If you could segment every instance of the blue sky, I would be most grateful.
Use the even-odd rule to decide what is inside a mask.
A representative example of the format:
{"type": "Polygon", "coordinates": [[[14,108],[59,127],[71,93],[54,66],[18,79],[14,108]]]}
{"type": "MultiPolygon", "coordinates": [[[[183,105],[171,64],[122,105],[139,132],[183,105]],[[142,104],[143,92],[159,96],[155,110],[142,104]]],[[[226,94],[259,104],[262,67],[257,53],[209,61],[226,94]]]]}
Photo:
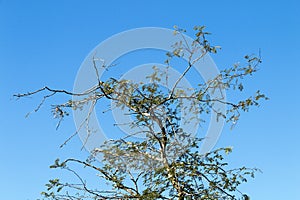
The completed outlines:
{"type": "MultiPolygon", "coordinates": [[[[34,1],[0,0],[0,88],[1,92],[0,121],[1,125],[0,154],[1,161],[0,170],[1,180],[0,184],[1,200],[37,199],[48,179],[59,175],[48,167],[58,157],[84,157],[89,154],[80,150],[81,142],[77,137],[64,149],[57,148],[75,129],[72,118],[66,120],[58,131],[54,130],[56,123],[52,118],[48,103],[39,112],[32,114],[28,119],[23,116],[34,108],[40,100],[39,96],[16,101],[11,96],[16,93],[30,91],[46,85],[56,88],[72,89],[76,73],[87,54],[102,41],[114,34],[133,28],[151,26],[172,28],[175,24],[190,30],[195,25],[206,25],[213,34],[211,38],[213,43],[222,46],[222,51],[212,57],[220,68],[224,68],[242,59],[245,54],[256,53],[261,49],[263,62],[258,73],[246,82],[247,91],[252,92],[259,88],[270,97],[269,101],[243,115],[239,123],[234,130],[225,129],[217,146],[234,146],[234,152],[227,159],[234,166],[246,165],[260,168],[264,172],[242,187],[241,189],[252,196],[251,200],[280,199],[300,199],[299,188],[300,172],[299,149],[300,133],[299,129],[300,119],[299,92],[300,78],[299,44],[300,26],[299,4],[296,0],[276,1],[159,1],[95,1],[34,1]]],[[[52,101],[61,101],[61,97],[57,97],[52,101]]]]}

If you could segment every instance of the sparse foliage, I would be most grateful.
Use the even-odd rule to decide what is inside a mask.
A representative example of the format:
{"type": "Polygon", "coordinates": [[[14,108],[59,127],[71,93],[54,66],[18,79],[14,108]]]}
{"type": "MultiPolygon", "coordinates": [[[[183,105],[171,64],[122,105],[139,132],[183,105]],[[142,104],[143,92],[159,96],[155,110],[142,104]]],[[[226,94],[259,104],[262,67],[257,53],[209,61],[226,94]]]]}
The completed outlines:
{"type": "MultiPolygon", "coordinates": [[[[57,159],[51,168],[59,168],[72,172],[79,182],[75,183],[67,183],[57,179],[49,180],[46,191],[41,194],[46,198],[53,199],[190,199],[212,200],[217,199],[249,199],[248,196],[239,191],[238,186],[247,181],[247,177],[254,177],[255,169],[243,167],[230,169],[223,156],[231,152],[231,148],[221,148],[205,154],[200,154],[199,149],[202,139],[195,136],[180,127],[183,120],[187,121],[191,119],[183,119],[181,112],[193,112],[197,116],[207,113],[216,112],[218,117],[225,118],[228,123],[235,125],[239,119],[241,112],[247,112],[251,106],[259,106],[258,100],[268,98],[259,91],[249,98],[235,102],[230,102],[223,98],[215,98],[210,94],[217,90],[227,90],[243,91],[242,79],[256,72],[261,59],[255,56],[245,56],[245,65],[236,64],[224,70],[215,78],[205,83],[200,83],[192,89],[182,89],[177,86],[194,65],[198,62],[208,53],[216,53],[220,47],[211,45],[206,37],[211,33],[206,32],[204,26],[196,26],[195,31],[195,38],[192,44],[187,44],[183,35],[184,30],[176,27],[174,33],[182,35],[182,41],[178,41],[174,46],[173,52],[168,52],[166,62],[167,66],[165,70],[154,67],[152,74],[147,75],[151,83],[135,83],[130,80],[118,80],[113,77],[105,81],[99,78],[96,62],[92,62],[98,79],[96,85],[83,93],[75,93],[62,90],[57,90],[45,87],[33,92],[14,95],[19,98],[43,92],[47,92],[42,101],[35,111],[38,111],[45,100],[58,93],[73,96],[77,96],[79,100],[70,100],[62,104],[54,105],[52,110],[55,117],[59,119],[58,126],[62,119],[68,115],[68,109],[79,109],[85,104],[90,103],[93,110],[99,100],[106,99],[113,101],[116,106],[128,111],[133,118],[132,128],[140,127],[145,137],[141,139],[133,137],[141,132],[133,132],[124,138],[107,141],[102,145],[94,150],[90,158],[84,161],[70,158],[63,161],[57,159]],[[170,66],[174,57],[181,58],[186,55],[188,59],[186,68],[170,90],[160,87],[160,83],[169,76],[166,71],[170,66]],[[70,166],[76,164],[86,167],[86,170],[94,170],[100,178],[110,183],[103,189],[100,185],[97,189],[88,188],[86,181],[70,166]],[[221,112],[213,107],[217,103],[226,104],[228,109],[225,113],[221,112]],[[103,158],[102,163],[98,163],[94,160],[100,153],[103,158]]],[[[83,123],[88,124],[90,115],[87,115],[83,123]]]]}

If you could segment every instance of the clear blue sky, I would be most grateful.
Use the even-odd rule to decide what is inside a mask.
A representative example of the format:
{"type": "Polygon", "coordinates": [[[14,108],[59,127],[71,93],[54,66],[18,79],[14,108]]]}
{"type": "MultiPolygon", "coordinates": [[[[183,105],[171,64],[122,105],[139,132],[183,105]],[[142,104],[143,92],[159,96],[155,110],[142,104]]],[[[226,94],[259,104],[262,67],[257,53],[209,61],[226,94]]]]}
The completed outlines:
{"type": "Polygon", "coordinates": [[[206,25],[213,34],[211,38],[214,44],[222,45],[223,49],[219,54],[213,57],[218,66],[222,68],[242,59],[245,54],[258,52],[261,47],[263,60],[260,70],[251,80],[246,80],[250,92],[259,87],[272,99],[263,103],[261,107],[243,115],[241,120],[234,130],[225,129],[217,146],[234,146],[234,153],[227,159],[233,166],[246,165],[260,168],[264,172],[242,187],[242,190],[251,195],[253,200],[280,200],[284,199],[293,200],[300,199],[300,171],[300,136],[299,123],[300,74],[299,47],[300,23],[299,4],[296,0],[276,1],[163,1],[154,0],[150,1],[98,1],[94,0],[86,1],[40,1],[0,0],[0,94],[1,98],[0,113],[1,132],[0,145],[0,173],[1,177],[0,188],[1,200],[37,199],[48,179],[58,175],[47,167],[58,157],[84,157],[88,153],[80,151],[80,141],[77,137],[63,150],[57,148],[75,129],[72,119],[66,120],[59,131],[55,131],[55,122],[52,118],[48,104],[38,113],[33,114],[28,118],[24,118],[25,114],[33,109],[40,99],[37,97],[16,101],[11,98],[13,94],[32,90],[47,85],[56,88],[63,88],[71,90],[78,69],[85,56],[99,43],[110,36],[125,30],[139,27],[152,26],[172,28],[175,24],[190,30],[194,25],[206,25]]]}

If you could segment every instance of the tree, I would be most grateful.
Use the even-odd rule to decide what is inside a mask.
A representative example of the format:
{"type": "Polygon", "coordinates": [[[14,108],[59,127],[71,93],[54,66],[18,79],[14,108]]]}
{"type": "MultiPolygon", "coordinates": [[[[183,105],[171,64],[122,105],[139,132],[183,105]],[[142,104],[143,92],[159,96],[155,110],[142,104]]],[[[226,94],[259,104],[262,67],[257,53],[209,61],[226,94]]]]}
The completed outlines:
{"type": "MultiPolygon", "coordinates": [[[[58,158],[50,168],[60,168],[71,172],[78,179],[79,183],[70,183],[64,182],[59,179],[51,179],[47,185],[47,191],[42,193],[45,198],[54,199],[177,199],[250,199],[237,188],[241,183],[246,182],[248,176],[253,177],[256,169],[242,167],[229,170],[228,164],[223,160],[225,155],[231,152],[231,148],[222,148],[203,154],[198,151],[202,139],[183,129],[181,125],[183,120],[187,123],[193,119],[183,119],[183,112],[194,112],[198,117],[205,113],[216,112],[217,116],[216,121],[223,117],[229,123],[236,124],[242,111],[247,112],[251,106],[258,106],[259,99],[268,99],[265,95],[257,91],[254,96],[233,103],[223,98],[215,97],[212,93],[217,90],[224,90],[242,91],[244,87],[241,80],[247,76],[253,75],[261,61],[261,57],[251,56],[245,56],[245,66],[237,64],[224,70],[216,77],[205,83],[198,83],[198,87],[181,89],[178,85],[195,64],[208,53],[217,53],[219,47],[211,45],[206,38],[209,34],[203,26],[196,26],[195,31],[195,38],[192,44],[187,44],[183,34],[184,30],[176,27],[174,33],[182,35],[182,40],[175,43],[173,52],[167,52],[166,66],[165,70],[153,67],[153,73],[148,75],[151,83],[135,83],[130,80],[118,80],[112,77],[106,80],[100,80],[97,70],[99,66],[93,61],[93,67],[98,78],[96,85],[89,90],[79,93],[53,89],[47,86],[32,92],[14,95],[19,98],[43,92],[47,92],[36,111],[40,109],[45,100],[56,94],[61,93],[71,97],[75,95],[78,99],[55,105],[52,110],[55,117],[59,119],[59,125],[62,119],[68,115],[68,110],[79,109],[85,104],[91,104],[93,110],[100,100],[105,99],[112,101],[118,107],[129,112],[134,122],[130,124],[133,131],[129,136],[107,141],[98,148],[94,149],[92,155],[86,160],[82,160],[71,158],[61,161],[58,158]],[[174,58],[181,58],[188,56],[187,67],[169,91],[160,86],[161,81],[169,77],[166,72],[174,58]],[[89,187],[83,177],[72,168],[74,163],[83,166],[87,170],[94,170],[99,174],[99,178],[105,180],[109,185],[104,187],[93,189],[89,187]],[[225,105],[229,108],[224,113],[214,108],[216,103],[225,105]],[[98,163],[96,159],[101,154],[103,163],[98,163]],[[144,138],[137,138],[133,136],[144,133],[144,138]],[[135,132],[137,126],[141,131],[135,132]]],[[[85,118],[84,123],[89,124],[89,113],[85,118]]],[[[197,118],[200,124],[201,119],[197,118]]]]}

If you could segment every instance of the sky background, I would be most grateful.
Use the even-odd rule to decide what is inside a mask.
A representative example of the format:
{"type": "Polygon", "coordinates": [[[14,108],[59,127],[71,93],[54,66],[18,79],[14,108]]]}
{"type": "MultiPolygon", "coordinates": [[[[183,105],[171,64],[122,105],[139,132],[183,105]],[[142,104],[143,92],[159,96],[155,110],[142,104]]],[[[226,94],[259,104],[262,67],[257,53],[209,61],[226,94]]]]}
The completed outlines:
{"type": "Polygon", "coordinates": [[[212,34],[211,43],[222,46],[222,51],[212,57],[221,70],[242,59],[244,55],[257,52],[261,49],[263,62],[258,73],[250,79],[246,79],[246,92],[255,92],[256,88],[266,93],[270,100],[262,103],[261,107],[252,109],[250,113],[245,113],[238,124],[232,131],[226,127],[218,143],[217,147],[233,146],[235,151],[227,158],[233,167],[243,165],[260,168],[263,172],[258,174],[256,178],[241,187],[241,190],[250,195],[252,200],[263,200],[267,199],[278,200],[286,199],[293,200],[300,199],[300,163],[299,98],[300,72],[299,47],[300,23],[299,4],[296,0],[274,1],[156,1],[102,1],[98,0],[80,1],[34,1],[0,0],[0,114],[0,160],[0,173],[1,177],[0,188],[1,200],[37,199],[48,179],[58,176],[58,172],[47,167],[58,157],[64,158],[71,157],[83,158],[89,154],[80,150],[81,142],[77,137],[62,150],[59,146],[75,129],[72,118],[65,120],[59,131],[55,130],[56,122],[51,115],[50,108],[51,102],[63,102],[64,97],[58,96],[44,105],[40,111],[25,118],[26,113],[33,110],[40,100],[41,96],[17,100],[12,98],[13,94],[31,91],[46,85],[56,88],[72,89],[76,73],[84,59],[92,49],[102,41],[114,34],[133,28],[152,26],[170,28],[176,25],[190,30],[196,25],[206,25],[212,34]]]}

